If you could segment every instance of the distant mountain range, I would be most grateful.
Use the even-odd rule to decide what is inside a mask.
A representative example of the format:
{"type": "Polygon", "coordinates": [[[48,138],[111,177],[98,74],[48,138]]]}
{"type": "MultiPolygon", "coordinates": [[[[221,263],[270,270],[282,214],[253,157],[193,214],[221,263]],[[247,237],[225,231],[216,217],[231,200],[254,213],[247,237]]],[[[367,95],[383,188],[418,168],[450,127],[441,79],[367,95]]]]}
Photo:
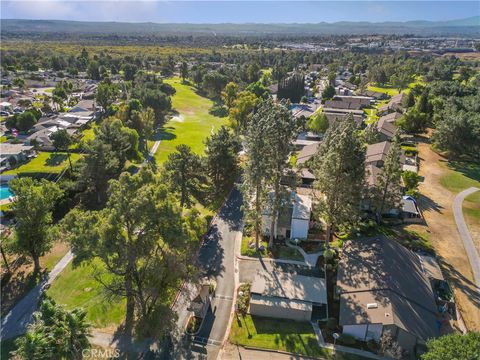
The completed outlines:
{"type": "Polygon", "coordinates": [[[427,36],[480,36],[480,16],[475,16],[470,18],[446,21],[419,21],[397,22],[342,22],[328,23],[324,22],[318,23],[291,23],[263,24],[257,23],[235,24],[231,23],[219,24],[139,23],[104,22],[90,22],[55,20],[35,20],[1,19],[1,25],[2,37],[10,35],[59,33],[79,35],[83,34],[128,35],[186,35],[191,34],[241,36],[284,35],[331,35],[354,34],[409,34],[427,36]]]}

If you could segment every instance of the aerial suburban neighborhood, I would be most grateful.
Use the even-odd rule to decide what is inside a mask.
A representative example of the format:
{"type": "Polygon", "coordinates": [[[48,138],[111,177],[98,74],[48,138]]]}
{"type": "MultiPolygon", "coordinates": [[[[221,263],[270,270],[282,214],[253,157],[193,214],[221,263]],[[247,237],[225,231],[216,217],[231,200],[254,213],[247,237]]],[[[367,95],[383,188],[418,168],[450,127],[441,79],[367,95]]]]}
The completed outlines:
{"type": "Polygon", "coordinates": [[[21,2],[8,0],[1,3],[0,153],[1,359],[332,359],[480,360],[480,9],[477,2],[410,2],[408,13],[402,3],[378,1],[382,16],[365,2],[271,2],[268,7],[262,2],[75,2],[67,1],[21,2]]]}

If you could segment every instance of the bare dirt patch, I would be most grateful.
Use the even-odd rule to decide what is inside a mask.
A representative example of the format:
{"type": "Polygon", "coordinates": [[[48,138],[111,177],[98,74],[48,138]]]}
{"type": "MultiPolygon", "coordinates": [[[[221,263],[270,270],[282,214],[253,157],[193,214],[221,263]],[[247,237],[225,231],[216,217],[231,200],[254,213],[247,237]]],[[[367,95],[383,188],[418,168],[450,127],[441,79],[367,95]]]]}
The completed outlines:
{"type": "Polygon", "coordinates": [[[476,52],[460,53],[452,53],[446,52],[448,53],[443,54],[443,57],[447,57],[454,56],[460,59],[465,60],[480,60],[480,52],[476,52]]]}
{"type": "Polygon", "coordinates": [[[12,267],[12,274],[8,282],[2,288],[1,315],[4,316],[28,291],[34,287],[43,276],[45,276],[47,271],[52,269],[55,265],[68,251],[68,246],[64,243],[58,242],[54,244],[51,252],[40,258],[40,263],[42,268],[41,273],[34,276],[33,271],[33,262],[29,259],[24,257],[23,259],[17,260],[19,265],[14,267],[14,262],[17,257],[11,256],[9,257],[12,267]]]}
{"type": "MultiPolygon", "coordinates": [[[[421,159],[421,164],[419,173],[424,179],[420,186],[421,197],[419,203],[428,227],[420,230],[430,233],[430,238],[439,257],[445,274],[453,287],[457,304],[468,329],[478,331],[480,330],[480,298],[478,290],[475,285],[468,258],[457,230],[452,211],[452,205],[455,195],[440,184],[440,179],[451,170],[441,164],[447,160],[432,151],[428,142],[419,144],[419,155],[421,159]]],[[[415,227],[423,228],[417,225],[415,227]]]]}

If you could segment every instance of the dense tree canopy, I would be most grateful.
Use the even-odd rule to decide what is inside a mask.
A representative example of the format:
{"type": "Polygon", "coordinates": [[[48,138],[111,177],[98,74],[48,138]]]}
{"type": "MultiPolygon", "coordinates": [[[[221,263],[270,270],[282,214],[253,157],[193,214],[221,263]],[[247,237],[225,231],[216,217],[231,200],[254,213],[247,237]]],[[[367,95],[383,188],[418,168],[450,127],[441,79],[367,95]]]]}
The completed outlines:
{"type": "Polygon", "coordinates": [[[352,116],[342,121],[335,122],[333,126],[328,129],[313,162],[313,169],[316,177],[315,186],[324,196],[320,201],[320,214],[327,224],[327,241],[329,241],[332,233],[338,226],[353,225],[359,220],[360,210],[360,202],[363,194],[365,174],[365,150],[352,116]]]}
{"type": "Polygon", "coordinates": [[[29,177],[23,177],[14,179],[9,182],[9,186],[16,199],[12,204],[12,210],[15,215],[16,221],[16,243],[15,248],[18,253],[25,254],[33,259],[35,272],[40,271],[40,264],[39,259],[51,249],[53,239],[51,234],[52,226],[52,212],[56,203],[63,194],[57,184],[44,180],[35,180],[29,177]]]}
{"type": "Polygon", "coordinates": [[[114,296],[127,299],[125,327],[127,333],[131,333],[135,323],[138,334],[145,336],[161,336],[171,330],[174,315],[169,306],[170,290],[191,271],[189,257],[191,253],[191,246],[197,243],[200,235],[204,230],[204,223],[199,219],[197,210],[182,214],[182,209],[167,187],[151,171],[143,169],[134,176],[124,172],[118,180],[111,180],[109,192],[110,196],[105,209],[98,211],[85,211],[78,208],[71,211],[63,220],[63,228],[78,262],[85,261],[98,257],[105,266],[105,274],[97,276],[97,280],[114,296]]]}

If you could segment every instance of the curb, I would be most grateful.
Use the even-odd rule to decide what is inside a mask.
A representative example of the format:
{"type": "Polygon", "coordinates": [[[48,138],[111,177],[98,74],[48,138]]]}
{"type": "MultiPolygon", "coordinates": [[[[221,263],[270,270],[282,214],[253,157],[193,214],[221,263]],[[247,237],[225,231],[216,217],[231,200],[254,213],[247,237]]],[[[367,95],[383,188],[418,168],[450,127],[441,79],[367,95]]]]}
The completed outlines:
{"type": "MultiPolygon", "coordinates": [[[[232,192],[235,188],[235,182],[232,188],[225,197],[224,200],[220,206],[217,210],[207,226],[207,228],[205,232],[202,236],[198,247],[195,254],[195,258],[198,258],[199,253],[202,246],[204,245],[206,236],[210,230],[217,219],[218,217],[218,213],[225,204],[229,198],[232,192]]],[[[184,280],[180,286],[174,299],[171,305],[170,304],[170,309],[174,309],[173,308],[176,304],[180,295],[184,288],[188,280],[184,280]]]]}
{"type": "Polygon", "coordinates": [[[237,346],[243,347],[244,349],[258,351],[269,353],[275,353],[287,355],[291,355],[294,358],[300,358],[300,357],[304,359],[318,360],[320,358],[310,357],[312,356],[303,355],[295,353],[288,352],[281,350],[269,349],[261,348],[250,346],[239,345],[235,344],[237,346]]]}

